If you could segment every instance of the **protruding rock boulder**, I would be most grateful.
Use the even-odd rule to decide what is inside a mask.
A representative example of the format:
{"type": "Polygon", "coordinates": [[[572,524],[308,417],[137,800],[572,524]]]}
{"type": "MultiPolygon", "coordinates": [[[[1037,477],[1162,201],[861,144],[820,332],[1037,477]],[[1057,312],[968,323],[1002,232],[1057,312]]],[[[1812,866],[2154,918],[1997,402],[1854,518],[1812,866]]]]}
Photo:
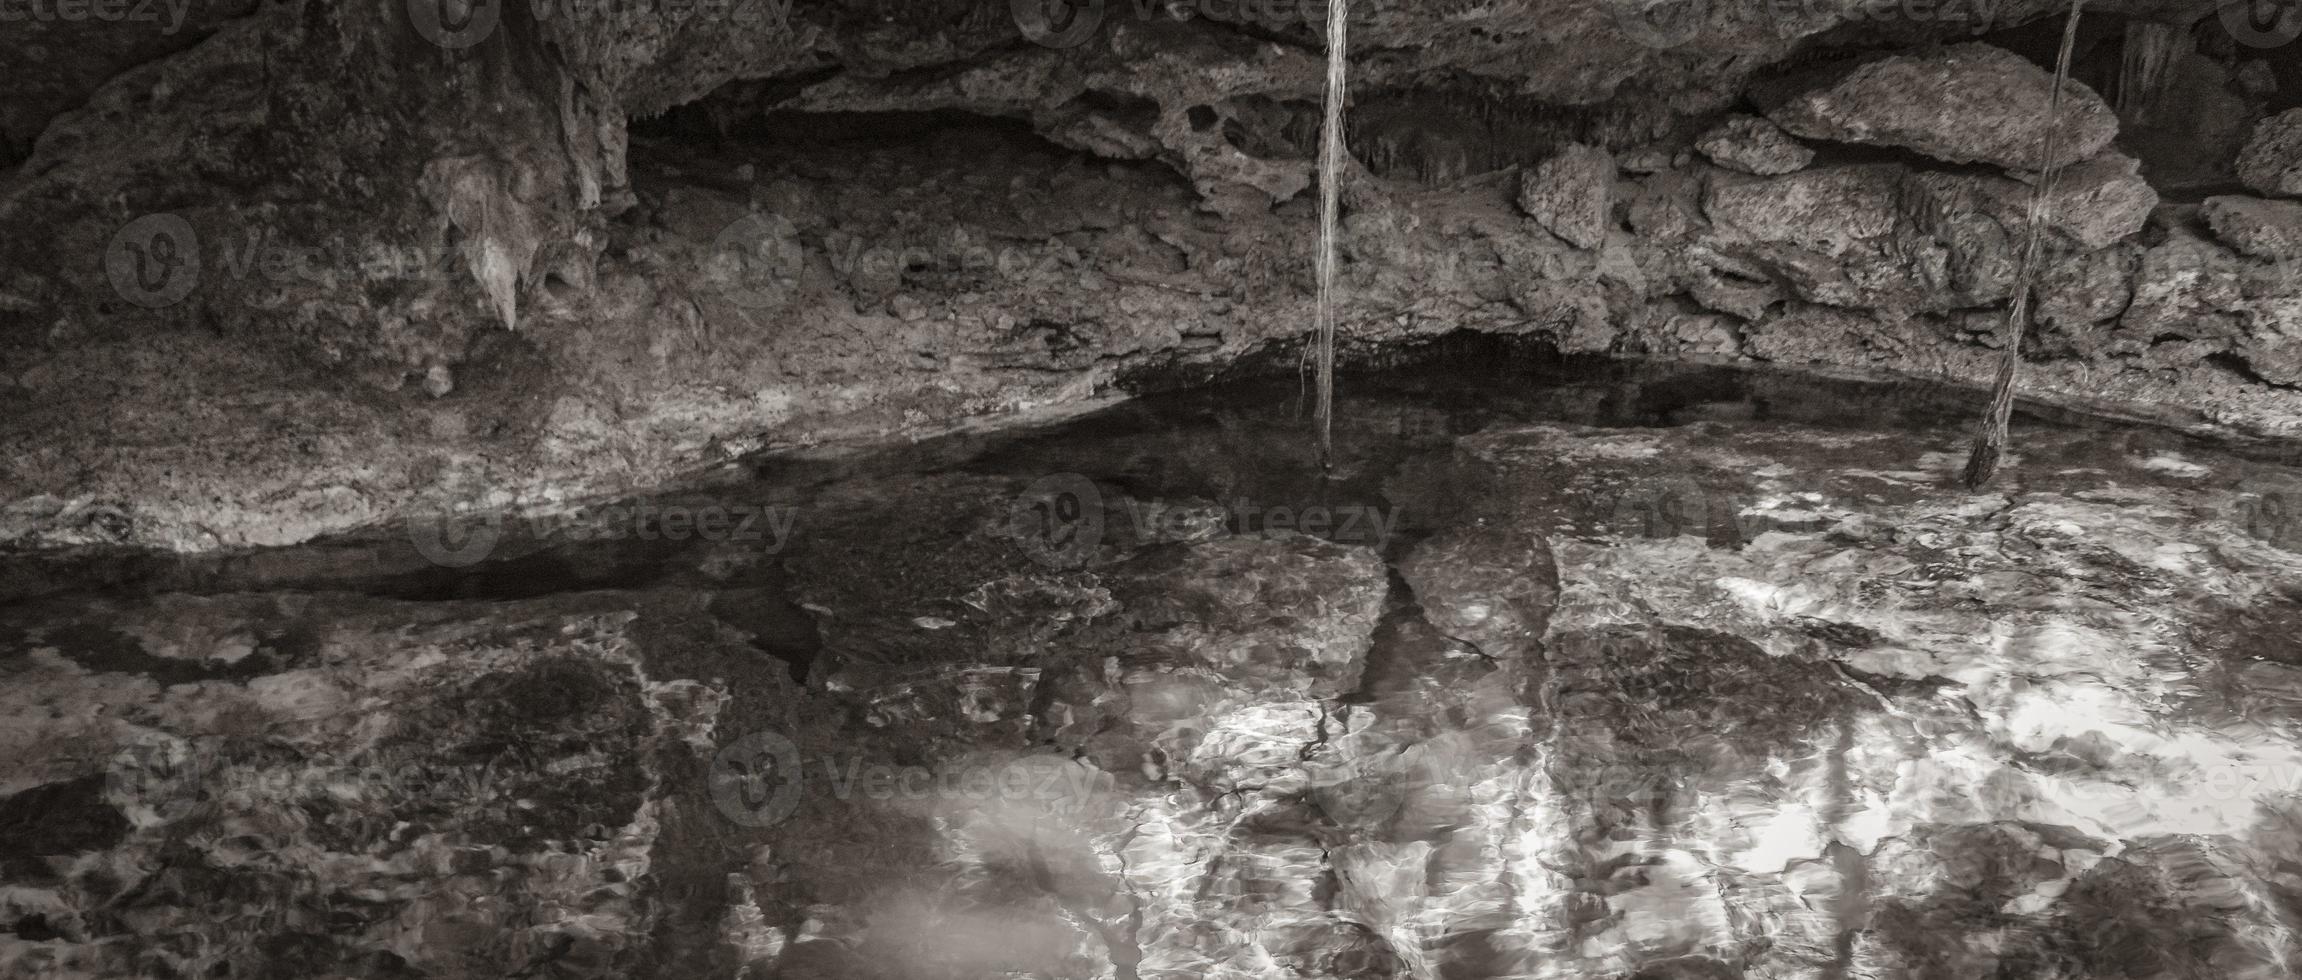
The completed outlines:
{"type": "Polygon", "coordinates": [[[2208,198],[2201,208],[2202,215],[2217,237],[2245,254],[2275,261],[2302,261],[2302,202],[2273,201],[2243,196],[2228,195],[2208,198]]]}
{"type": "Polygon", "coordinates": [[[2137,343],[2147,339],[2154,348],[2171,339],[2194,341],[2233,352],[2255,376],[2277,385],[2302,384],[2302,304],[2294,301],[2291,263],[2262,261],[2242,256],[2223,243],[2203,236],[2188,219],[2171,222],[2166,241],[2147,250],[2135,275],[2134,301],[2120,319],[2119,333],[2137,343]]]}
{"type": "Polygon", "coordinates": [[[1719,166],[1757,176],[1776,176],[1800,170],[1812,162],[1815,153],[1770,120],[1754,116],[1736,115],[1705,133],[1696,143],[1697,149],[1719,166]]]}
{"type": "Polygon", "coordinates": [[[1835,256],[1861,240],[1883,238],[1893,232],[1897,219],[1897,203],[1907,171],[1896,164],[1822,168],[1769,180],[1746,180],[1723,177],[1711,184],[1703,204],[1708,217],[1721,234],[1742,234],[1763,242],[1794,244],[1835,256]]]}
{"type": "Polygon", "coordinates": [[[2237,161],[2238,177],[2249,187],[2268,196],[2302,197],[2302,109],[2293,109],[2259,122],[2237,161]]]}
{"type": "Polygon", "coordinates": [[[1729,270],[1744,278],[1777,282],[1804,299],[1837,305],[1891,304],[1905,307],[1918,304],[1930,287],[1918,286],[1915,277],[1929,277],[1923,266],[1889,248],[1900,224],[1897,206],[1908,172],[1897,164],[1821,168],[1769,179],[1716,175],[1703,204],[1713,226],[1711,248],[1742,268],[1729,270]]]}
{"type": "MultiPolygon", "coordinates": [[[[1903,148],[1951,163],[1986,163],[2012,169],[2038,171],[2047,165],[2041,126],[2048,116],[2053,76],[2036,64],[2012,52],[1979,42],[1951,46],[1933,52],[1884,58],[1859,65],[1833,82],[1792,97],[1769,111],[1769,118],[1800,137],[1903,148]]],[[[2073,81],[2065,89],[2061,107],[2063,129],[2053,163],[2064,165],[2094,157],[2110,145],[2119,128],[2115,114],[2095,92],[2073,81]]]]}
{"type": "Polygon", "coordinates": [[[2229,340],[2237,335],[2239,318],[2234,311],[2243,305],[2243,277],[2231,250],[2187,227],[2176,226],[2164,241],[2145,250],[2134,274],[2132,302],[2121,318],[2121,330],[2136,337],[2229,340]]]}
{"type": "Polygon", "coordinates": [[[2039,321],[2077,335],[2090,326],[2113,320],[2124,312],[2133,300],[2134,280],[2143,250],[2139,243],[2127,243],[2048,264],[2040,273],[2040,286],[2037,295],[2039,321]]]}
{"type": "MultiPolygon", "coordinates": [[[[2138,172],[2138,161],[2112,152],[2083,162],[2060,172],[2045,217],[2047,230],[2088,251],[2103,248],[2141,231],[2160,198],[2138,172]]],[[[1932,199],[1958,212],[1987,215],[2019,240],[2027,225],[2034,184],[1992,175],[1928,172],[1917,175],[1917,185],[1932,199]]]]}
{"type": "MultiPolygon", "coordinates": [[[[2140,232],[2161,198],[2139,173],[2138,160],[2113,153],[2106,153],[2066,169],[2058,175],[2050,205],[2054,229],[2088,250],[2102,248],[2140,232]]],[[[2018,196],[2026,210],[2030,194],[2026,190],[2018,196]]]]}
{"type": "Polygon", "coordinates": [[[1547,230],[1579,248],[1596,249],[1603,245],[1609,225],[1609,195],[1617,171],[1612,156],[1602,149],[1576,143],[1523,175],[1518,204],[1547,230]]]}

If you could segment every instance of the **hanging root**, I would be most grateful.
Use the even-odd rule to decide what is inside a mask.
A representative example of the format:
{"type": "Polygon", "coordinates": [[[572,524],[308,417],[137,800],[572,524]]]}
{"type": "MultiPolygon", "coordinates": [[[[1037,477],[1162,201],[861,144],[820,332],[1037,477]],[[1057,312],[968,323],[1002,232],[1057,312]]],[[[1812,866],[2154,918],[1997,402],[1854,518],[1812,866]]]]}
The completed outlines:
{"type": "Polygon", "coordinates": [[[1332,435],[1336,314],[1335,310],[1336,240],[1343,165],[1343,128],[1346,88],[1348,0],[1335,0],[1328,8],[1328,57],[1320,171],[1320,238],[1317,259],[1317,424],[1319,431],[1319,461],[1323,470],[1332,468],[1333,454],[1332,435]]]}
{"type": "Polygon", "coordinates": [[[1961,479],[1968,490],[1979,490],[1993,478],[2001,462],[2007,440],[2022,342],[2029,322],[2030,299],[2041,258],[2041,230],[2052,199],[2061,164],[2058,158],[2062,96],[2068,77],[2084,0],[2072,0],[2059,50],[2044,139],[2045,156],[2029,202],[2025,245],[2009,311],[2003,355],[1996,375],[1989,409],[1974,442],[1961,479]]]}

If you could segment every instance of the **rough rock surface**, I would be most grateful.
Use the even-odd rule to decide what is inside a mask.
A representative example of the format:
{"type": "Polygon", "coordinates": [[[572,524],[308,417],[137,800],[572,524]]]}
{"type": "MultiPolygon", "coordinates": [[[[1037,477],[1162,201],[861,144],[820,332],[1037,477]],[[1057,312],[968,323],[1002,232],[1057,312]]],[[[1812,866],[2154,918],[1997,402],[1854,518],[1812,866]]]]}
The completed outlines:
{"type": "Polygon", "coordinates": [[[2267,196],[2282,197],[2302,197],[2302,109],[2295,109],[2264,120],[2257,125],[2238,158],[2237,167],[2238,177],[2249,187],[2267,196]]]}
{"type": "MultiPolygon", "coordinates": [[[[1213,220],[1151,164],[1112,166],[1014,136],[940,131],[909,145],[740,147],[674,159],[643,143],[630,164],[637,203],[604,228],[596,267],[565,279],[582,303],[539,292],[515,334],[475,327],[457,365],[421,375],[453,382],[441,397],[403,381],[395,393],[315,385],[286,349],[189,330],[85,336],[8,364],[9,505],[0,517],[9,539],[56,544],[124,542],[193,550],[275,543],[467,505],[550,511],[570,500],[663,481],[765,446],[919,431],[1084,400],[1137,366],[1224,363],[1298,334],[1309,302],[1309,217],[1289,210],[1213,220]],[[282,459],[263,442],[216,447],[213,435],[255,427],[310,449],[282,459]],[[780,216],[761,250],[736,252],[751,214],[780,216]],[[1037,177],[1002,184],[978,176],[992,165],[1037,177]],[[136,399],[166,395],[171,412],[145,412],[136,399]]],[[[1816,168],[1764,179],[1692,164],[1621,182],[1612,190],[1637,237],[1585,252],[1557,240],[1510,209],[1447,191],[1406,191],[1353,213],[1343,247],[1353,336],[1370,342],[1473,329],[1533,332],[1572,350],[1712,354],[1871,367],[1986,382],[1990,350],[1935,318],[2003,300],[2012,278],[2027,187],[2010,179],[1879,166],[1816,168]],[[1817,304],[1836,310],[1827,330],[1807,309],[1817,304]]],[[[2199,369],[2200,349],[2152,351],[2154,312],[2136,318],[2137,345],[2113,350],[2091,339],[2074,360],[2036,366],[2033,391],[2189,406],[2232,425],[2276,428],[2284,396],[2199,369]]],[[[2167,280],[2186,321],[2230,324],[2201,338],[2223,350],[2250,334],[2279,344],[2296,286],[2208,240],[2194,261],[2229,268],[2230,289],[2197,279],[2167,280]]],[[[2117,274],[2137,246],[2122,241],[2049,267],[2099,270],[2062,303],[2095,325],[2118,316],[2133,285],[2117,274]]],[[[2104,240],[2147,206],[2144,190],[2114,175],[2098,208],[2057,207],[2058,249],[2104,240]]]]}
{"type": "MultiPolygon", "coordinates": [[[[2250,606],[2294,573],[2287,554],[2269,544],[2290,530],[2241,492],[2183,505],[2169,523],[2133,519],[2138,493],[2101,490],[2088,470],[2032,483],[2009,499],[1973,503],[1932,490],[1963,456],[1957,434],[1948,431],[1916,467],[1872,437],[1743,429],[1734,439],[1698,426],[1654,436],[1555,427],[1481,437],[1469,450],[1511,468],[1531,507],[1580,532],[1558,550],[1566,593],[1553,626],[1559,651],[1609,651],[1633,665],[1652,664],[1655,623],[1694,622],[1762,648],[1785,677],[1740,696],[1712,696],[1706,682],[1678,672],[1583,671],[1621,686],[1559,682],[1589,692],[1581,710],[1612,717],[1635,703],[1682,732],[1734,732],[1734,722],[1697,711],[1784,724],[1778,734],[1846,765],[1829,776],[1791,766],[1777,785],[1741,776],[1733,754],[1665,739],[1706,764],[1681,776],[1653,761],[1623,764],[1653,781],[1619,781],[1593,800],[1590,819],[1638,828],[1642,888],[1607,896],[1599,921],[1622,930],[1585,948],[1641,948],[1653,955],[1737,948],[1740,922],[1779,901],[1784,914],[1764,960],[1787,972],[1835,960],[1888,974],[1924,963],[1963,962],[1967,972],[2077,957],[2080,972],[2139,955],[2178,971],[2211,961],[2228,976],[2275,976],[2294,938],[2282,930],[2211,929],[2212,938],[2176,940],[2215,903],[2205,896],[2287,841],[2258,820],[2250,792],[2209,791],[2201,779],[2256,785],[2238,772],[2273,750],[2215,722],[2222,671],[2246,672],[2250,648],[2225,631],[2225,603],[2250,606]],[[2052,937],[2089,934],[2127,900],[2168,909],[2129,944],[2081,954],[2052,937]],[[1961,902],[1987,904],[2018,916],[2022,943],[2009,948],[1950,924],[1961,902]],[[2193,547],[2166,539],[2176,526],[2210,528],[2219,549],[2276,566],[2239,574],[2215,561],[2162,560],[2193,547]],[[2163,575],[2186,597],[2133,618],[2109,594],[2149,588],[2163,575]],[[1993,762],[2044,752],[2088,759],[2007,783],[1993,762]],[[1953,687],[1980,710],[1981,725],[1951,735],[1938,699],[1953,687]],[[2194,637],[2226,658],[2171,682],[2159,669],[2199,649],[2169,636],[2194,637]],[[1912,730],[1934,730],[1937,747],[1911,768],[1882,747],[1912,730]],[[1799,695],[1813,684],[1820,701],[1788,712],[1740,715],[1731,704],[1799,695]],[[1671,839],[1705,835],[1703,868],[1742,871],[1679,873],[1671,839]],[[1845,687],[1800,678],[1799,668],[1834,672],[1816,657],[1843,662],[1845,687]],[[1766,828],[1730,845],[1697,826],[1766,828]],[[2136,764],[2167,776],[2133,784],[2108,774],[2136,764]],[[1871,930],[1849,950],[1832,939],[1855,920],[1871,930]],[[2074,832],[2034,864],[2046,828],[2074,832]],[[1751,821],[1723,815],[1746,799],[1763,817],[1751,821]],[[2118,857],[2085,840],[2143,844],[2118,857]],[[2208,634],[2158,631],[2166,617],[2208,634]],[[2111,650],[2120,665],[2103,671],[2095,652],[2111,650]],[[2169,833],[2199,842],[2202,854],[2174,845],[2169,833]],[[2078,713],[2025,705],[2089,703],[2078,713]],[[1784,845],[1820,860],[1780,860],[1784,845]],[[2195,753],[2171,747],[2195,735],[2195,753]]],[[[2038,472],[2081,459],[2165,488],[2238,478],[2255,493],[2283,493],[2279,481],[2148,449],[2103,455],[2104,443],[2083,436],[2026,447],[2038,472]]],[[[1576,773],[1630,756],[1620,720],[1598,724],[1576,773]]]]}
{"type": "Polygon", "coordinates": [[[2265,379],[2289,385],[2302,380],[2302,307],[2286,295],[2294,278],[2291,264],[2250,258],[2214,241],[2186,222],[2171,228],[2165,242],[2144,251],[2133,285],[2133,301],[2108,338],[2113,355],[2139,358],[2142,362],[2196,356],[2201,351],[2232,351],[2265,379]]]}
{"type": "Polygon", "coordinates": [[[1324,474],[1277,403],[1179,396],[1021,438],[939,440],[915,456],[783,460],[778,474],[653,504],[789,502],[800,542],[667,541],[645,533],[506,548],[486,564],[411,576],[374,541],[215,561],[199,597],[95,563],[77,574],[123,587],[12,604],[0,648],[14,710],[0,713],[0,962],[25,975],[207,974],[654,977],[1309,976],[2114,976],[2133,973],[2277,980],[2297,954],[2293,775],[2302,764],[2302,529],[2290,508],[2302,475],[2151,427],[2022,424],[2008,484],[1982,498],[1952,488],[1967,440],[1961,398],[1790,375],[1581,365],[1467,384],[1461,371],[1432,371],[1340,403],[1338,467],[1324,474]],[[712,611],[784,563],[844,651],[802,692],[712,611]],[[1301,517],[1377,502],[1412,539],[1350,541],[1346,523],[1301,517]],[[1033,507],[1068,492],[1060,549],[1033,507]],[[1508,618],[1510,644],[1476,634],[1508,618]],[[620,585],[569,578],[604,566],[620,585]]]}
{"type": "Polygon", "coordinates": [[[1525,656],[1544,632],[1558,593],[1557,575],[1548,544],[1541,537],[1511,528],[1472,527],[1450,531],[1421,543],[1401,565],[1401,572],[1415,592],[1428,622],[1441,633],[1469,644],[1486,656],[1502,659],[1525,656]]]}
{"type": "MultiPolygon", "coordinates": [[[[2138,161],[2112,152],[2071,166],[2060,172],[2045,216],[2048,230],[2086,251],[2101,249],[2140,233],[2161,198],[2137,173],[2138,161]]],[[[1929,174],[1918,177],[1947,219],[1955,214],[1986,214],[2002,228],[2018,235],[2026,229],[2034,183],[1980,174],[1929,174]]]]}
{"type": "Polygon", "coordinates": [[[0,807],[8,901],[0,904],[0,971],[27,976],[345,975],[383,966],[441,976],[501,976],[543,968],[574,977],[624,976],[648,953],[661,909],[643,886],[658,865],[675,789],[662,774],[707,747],[724,696],[696,682],[651,680],[632,610],[555,603],[491,610],[378,602],[354,597],[274,594],[82,602],[19,610],[10,634],[0,807]]]}
{"type": "MultiPolygon", "coordinates": [[[[277,4],[199,24],[204,40],[100,80],[110,54],[22,61],[29,91],[76,93],[0,185],[0,219],[44,232],[0,239],[0,540],[34,548],[113,545],[199,551],[270,545],[466,508],[538,514],[719,467],[760,448],[909,436],[1077,409],[1125,387],[1213,371],[1298,340],[1308,323],[1311,159],[1320,74],[1316,30],[1261,11],[1181,19],[1116,11],[1073,47],[1026,43],[998,5],[835,3],[678,10],[512,11],[469,48],[435,45],[403,10],[277,4]]],[[[1771,191],[1694,156],[1695,128],[1743,100],[1745,80],[1858,12],[1681,5],[1526,1],[1451,7],[1373,4],[1356,36],[1388,55],[1358,59],[1344,249],[1346,328],[1360,350],[1466,329],[1531,334],[1580,352],[1773,359],[1989,383],[1994,332],[1975,328],[2009,288],[2020,181],[1918,164],[1901,179],[1787,176],[1771,191]],[[1587,175],[1556,211],[1568,243],[1512,212],[1510,180],[1573,145],[1621,156],[1633,177],[1587,175]],[[1770,201],[1811,203],[1818,227],[1794,230],[1751,212],[1770,201]],[[1740,198],[1737,222],[1713,227],[1704,200],[1740,198]]],[[[2027,382],[2039,397],[2182,408],[2237,431],[2292,431],[2302,408],[2274,377],[2293,288],[2231,262],[2233,289],[2151,284],[2206,328],[2113,336],[2144,246],[2125,232],[2148,205],[2140,183],[2109,165],[2059,212],[2053,265],[2077,290],[2046,299],[2058,331],[2027,382]]],[[[1926,22],[1896,42],[1961,33],[1957,24],[1926,22]]],[[[2016,20],[2049,12],[2044,0],[2000,6],[2016,20]]]]}
{"type": "Polygon", "coordinates": [[[1729,169],[1760,176],[1775,176],[1797,171],[1812,162],[1815,152],[1799,142],[1770,120],[1738,113],[1697,139],[1696,147],[1715,163],[1729,169]]]}
{"type": "Polygon", "coordinates": [[[2225,195],[2206,199],[2201,206],[2201,213],[2218,238],[2249,256],[2289,263],[2302,263],[2302,203],[2266,200],[2248,197],[2225,195]]]}
{"type": "Polygon", "coordinates": [[[1603,149],[1579,144],[1570,146],[1522,176],[1517,203],[1547,231],[1581,249],[1597,249],[1605,243],[1611,216],[1609,196],[1617,173],[1613,158],[1603,149]]]}
{"type": "MultiPolygon", "coordinates": [[[[1663,431],[1552,425],[1495,428],[1456,442],[1456,454],[1493,470],[1487,520],[1443,531],[1453,571],[1499,583],[1524,580],[1523,548],[1492,547],[1492,565],[1466,544],[1553,535],[1563,586],[1538,661],[1488,661],[1403,609],[1378,630],[1356,703],[1315,705],[1286,690],[1192,704],[1192,723],[1176,730],[1168,698],[1093,698],[1166,734],[1146,776],[1112,770],[1108,789],[1000,812],[1045,828],[1021,840],[955,805],[932,808],[954,889],[936,934],[956,941],[967,909],[990,907],[1090,975],[1246,975],[1265,965],[1329,974],[1550,976],[1882,973],[1950,962],[1968,974],[2015,968],[2086,975],[2143,957],[2169,971],[2274,978],[2297,941],[2275,913],[2213,896],[2289,887],[2263,871],[2296,845],[2254,808],[2284,792],[2273,776],[2297,750],[2291,725],[2224,726],[2224,711],[2283,713],[2283,693],[2225,687],[2236,673],[2282,678],[2290,640],[2255,646],[2228,622],[2225,603],[2271,615],[2302,569],[2274,543],[2291,529],[2255,496],[2283,484],[2247,465],[2074,430],[2025,441],[2027,487],[1984,502],[1941,489],[1959,461],[1964,433],[1929,429],[1914,462],[1907,437],[1736,421],[1699,421],[1663,431]],[[999,891],[998,866],[1034,854],[1052,873],[999,891]],[[2213,651],[2204,663],[2179,655],[2184,636],[2213,651]],[[2124,940],[2090,941],[2117,922],[2124,940]]],[[[868,962],[915,956],[876,931],[849,941],[868,962]]],[[[889,900],[858,897],[835,922],[889,900]]],[[[1818,414],[1845,402],[1815,395],[1818,414]]]]}
{"type": "Polygon", "coordinates": [[[0,168],[13,166],[27,154],[45,126],[57,115],[78,106],[95,90],[123,71],[193,46],[233,19],[245,16],[258,6],[251,0],[215,0],[201,3],[166,4],[83,10],[95,16],[61,16],[70,9],[26,8],[9,19],[9,27],[0,34],[0,64],[5,64],[12,96],[0,110],[0,168]]]}
{"type": "MultiPolygon", "coordinates": [[[[1950,163],[1987,163],[2016,170],[2037,171],[2048,165],[2038,128],[2047,117],[2053,79],[2048,71],[2010,51],[1983,43],[1966,43],[1926,53],[1885,57],[1856,65],[1769,110],[1768,117],[1792,133],[1807,138],[1904,148],[1950,163]]],[[[2118,132],[2118,118],[2096,93],[2073,80],[2062,98],[2063,132],[2055,165],[2065,165],[2095,156],[2108,147],[2118,132]]]]}

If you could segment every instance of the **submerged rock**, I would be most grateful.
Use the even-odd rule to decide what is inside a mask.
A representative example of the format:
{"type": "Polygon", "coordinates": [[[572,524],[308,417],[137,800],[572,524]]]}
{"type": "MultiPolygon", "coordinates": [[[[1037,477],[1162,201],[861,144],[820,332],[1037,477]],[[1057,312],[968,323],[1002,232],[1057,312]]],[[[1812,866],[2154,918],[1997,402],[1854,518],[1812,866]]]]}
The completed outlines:
{"type": "Polygon", "coordinates": [[[728,618],[727,602],[775,595],[769,585],[600,592],[501,602],[390,602],[301,590],[130,601],[69,597],[12,605],[0,641],[0,844],[0,969],[36,975],[202,972],[503,974],[888,977],[1531,976],[2113,975],[2135,962],[2169,975],[2277,978],[2302,945],[2277,908],[2302,896],[2277,870],[2302,856],[2291,800],[2302,757],[2302,653],[2292,629],[2302,577],[2289,471],[2154,430],[2080,424],[2020,428],[2004,492],[1978,497],[1954,487],[1969,418],[1954,400],[1723,370],[1494,388],[1493,402],[1464,405],[1452,374],[1342,406],[1356,433],[1391,433],[1349,457],[1389,501],[1417,514],[1394,549],[1231,525],[1185,494],[1177,517],[1109,531],[1082,568],[1037,563],[1011,539],[1012,471],[1055,459],[1157,485],[1185,471],[1282,487],[1293,469],[1232,415],[1135,436],[1102,424],[1033,436],[1028,458],[932,456],[929,473],[820,482],[822,523],[792,565],[841,643],[900,654],[904,670],[801,695],[728,618]],[[1192,440],[1226,447],[1215,460],[1145,466],[1192,440]],[[376,780],[361,766],[402,764],[427,781],[376,780]],[[271,917],[213,915],[234,902],[288,911],[271,917]]]}
{"type": "Polygon", "coordinates": [[[14,897],[0,906],[0,973],[49,976],[354,975],[380,965],[442,977],[504,976],[550,962],[565,977],[626,976],[646,949],[660,909],[644,892],[671,795],[662,766],[706,748],[723,696],[695,682],[654,683],[642,670],[644,635],[631,613],[571,604],[444,608],[326,596],[227,596],[31,609],[0,716],[25,721],[71,705],[72,721],[0,726],[0,821],[72,821],[40,833],[9,833],[0,864],[14,897]]]}
{"type": "Polygon", "coordinates": [[[1544,632],[1558,597],[1558,576],[1548,543],[1540,534],[1515,526],[1472,525],[1444,532],[1417,545],[1399,567],[1432,625],[1444,634],[1469,643],[1491,659],[1506,660],[1527,656],[1544,632]]]}
{"type": "Polygon", "coordinates": [[[1085,746],[1105,769],[1130,771],[1161,756],[1180,765],[1199,757],[1196,779],[1218,778],[1225,756],[1201,757],[1201,741],[1233,724],[1276,725],[1259,736],[1309,744],[1320,737],[1320,702],[1357,688],[1387,589],[1380,560],[1371,549],[1341,546],[1287,531],[1198,542],[1155,551],[1103,572],[1114,608],[1049,648],[1055,669],[1042,714],[1047,731],[1061,744],[1085,746]],[[1290,706],[1261,722],[1250,719],[1265,704],[1290,706]]]}
{"type": "MultiPolygon", "coordinates": [[[[1822,85],[1788,99],[1766,114],[1792,134],[1808,138],[1904,148],[1950,163],[1986,163],[2014,170],[2039,171],[2049,165],[2038,128],[2047,116],[2053,75],[2021,55],[1976,41],[1927,52],[1886,57],[1845,68],[1822,85]]],[[[2098,95],[2072,80],[2062,97],[2062,136],[2053,165],[2065,165],[2092,157],[2107,148],[2118,132],[2118,119],[2098,95]]]]}

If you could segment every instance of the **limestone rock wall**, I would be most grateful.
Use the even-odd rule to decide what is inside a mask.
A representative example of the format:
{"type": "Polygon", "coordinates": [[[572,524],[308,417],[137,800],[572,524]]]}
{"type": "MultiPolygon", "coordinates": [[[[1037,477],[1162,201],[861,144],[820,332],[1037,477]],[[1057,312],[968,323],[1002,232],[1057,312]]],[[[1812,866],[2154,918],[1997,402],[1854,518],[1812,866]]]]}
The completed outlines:
{"type": "MultiPolygon", "coordinates": [[[[1310,140],[1316,134],[1317,20],[1305,8],[1105,6],[1101,16],[1032,40],[1005,4],[712,3],[679,10],[505,3],[474,7],[468,20],[405,3],[376,9],[283,4],[196,19],[206,37],[99,83],[70,81],[54,59],[23,70],[57,103],[18,166],[0,176],[0,538],[32,547],[116,542],[188,550],[272,544],[452,507],[525,508],[656,484],[768,447],[915,433],[1053,409],[1115,393],[1129,379],[1191,376],[1294,341],[1309,327],[1310,140]]],[[[1882,19],[1858,5],[1636,5],[1609,1],[1358,4],[1345,257],[1353,345],[1473,328],[1540,335],[1574,351],[1738,358],[1900,372],[1975,384],[1987,378],[2018,253],[2047,73],[2034,63],[2047,3],[2008,4],[1991,21],[1882,19]]],[[[2105,5],[2085,65],[2118,51],[2113,25],[2162,24],[2221,61],[2222,112],[2252,128],[2225,165],[2245,186],[2168,202],[2120,140],[2130,89],[2070,91],[2073,159],[2054,202],[2030,392],[2234,431],[2289,432],[2298,421],[2291,110],[2300,97],[2262,38],[2236,40],[2208,11],[2142,2],[2105,5]]]]}

